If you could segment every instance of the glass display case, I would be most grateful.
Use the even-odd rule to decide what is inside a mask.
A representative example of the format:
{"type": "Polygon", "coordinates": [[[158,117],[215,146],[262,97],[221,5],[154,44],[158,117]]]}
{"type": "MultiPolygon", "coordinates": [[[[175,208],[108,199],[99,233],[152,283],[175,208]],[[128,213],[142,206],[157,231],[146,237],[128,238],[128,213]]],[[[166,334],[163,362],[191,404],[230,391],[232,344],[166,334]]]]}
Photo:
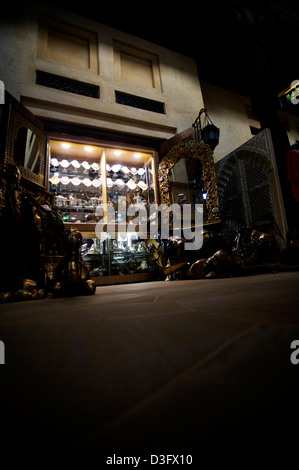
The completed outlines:
{"type": "MultiPolygon", "coordinates": [[[[142,204],[146,209],[148,204],[155,203],[155,197],[153,173],[154,172],[152,155],[144,153],[122,154],[121,151],[116,151],[107,153],[106,160],[106,174],[107,202],[112,205],[116,213],[121,217],[118,205],[120,198],[125,198],[127,207],[132,204],[142,204]]],[[[128,223],[130,219],[123,220],[117,217],[117,222],[124,222],[128,223]]]]}
{"type": "Polygon", "coordinates": [[[113,239],[109,237],[103,242],[96,237],[92,237],[93,233],[83,233],[83,242],[81,250],[82,257],[89,267],[92,277],[113,276],[117,275],[120,276],[142,274],[153,274],[157,272],[158,268],[158,261],[155,255],[157,245],[155,241],[139,240],[138,237],[123,236],[119,236],[113,239]]]}
{"type": "Polygon", "coordinates": [[[73,142],[67,142],[52,140],[50,143],[51,153],[49,173],[50,192],[54,194],[56,207],[59,211],[66,227],[74,226],[82,232],[83,240],[81,251],[82,257],[90,269],[92,278],[97,280],[97,284],[113,282],[129,282],[130,278],[137,280],[137,276],[141,279],[150,279],[156,276],[159,269],[157,257],[157,244],[155,240],[139,239],[137,232],[128,232],[127,228],[134,216],[128,214],[127,208],[131,205],[139,205],[146,209],[148,205],[156,202],[154,157],[152,153],[125,149],[117,149],[73,142]],[[113,209],[116,231],[113,235],[109,231],[103,239],[99,237],[96,228],[97,224],[103,216],[103,212],[96,209],[100,207],[109,207],[113,209]]]}
{"type": "Polygon", "coordinates": [[[94,223],[97,221],[95,213],[97,207],[102,201],[102,187],[101,168],[100,164],[103,153],[103,149],[96,146],[88,146],[76,143],[72,144],[64,142],[52,141],[51,146],[50,173],[50,190],[55,196],[55,203],[61,214],[63,222],[68,223],[94,223]]]}

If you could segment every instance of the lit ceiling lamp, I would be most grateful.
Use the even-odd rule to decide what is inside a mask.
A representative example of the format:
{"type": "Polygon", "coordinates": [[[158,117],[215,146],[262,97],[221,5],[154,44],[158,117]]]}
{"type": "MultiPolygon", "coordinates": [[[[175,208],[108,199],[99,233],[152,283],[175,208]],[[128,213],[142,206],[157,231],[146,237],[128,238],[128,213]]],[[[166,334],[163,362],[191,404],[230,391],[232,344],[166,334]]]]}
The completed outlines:
{"type": "Polygon", "coordinates": [[[213,151],[218,144],[219,140],[220,130],[214,125],[209,117],[205,108],[202,108],[199,113],[198,117],[192,125],[195,131],[195,140],[202,141],[208,144],[213,151]],[[206,114],[205,115],[203,123],[201,123],[201,118],[202,114],[206,114]]]}

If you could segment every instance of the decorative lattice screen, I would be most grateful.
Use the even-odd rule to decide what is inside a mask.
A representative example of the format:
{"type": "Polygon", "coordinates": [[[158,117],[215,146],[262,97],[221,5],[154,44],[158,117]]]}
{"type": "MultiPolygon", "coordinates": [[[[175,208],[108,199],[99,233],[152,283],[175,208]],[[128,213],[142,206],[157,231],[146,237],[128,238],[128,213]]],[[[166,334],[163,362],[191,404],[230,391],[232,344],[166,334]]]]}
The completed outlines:
{"type": "Polygon", "coordinates": [[[269,174],[265,169],[252,163],[249,155],[248,160],[243,154],[242,158],[235,157],[230,159],[222,169],[221,173],[217,172],[217,164],[216,166],[218,190],[219,194],[220,204],[223,215],[235,219],[242,224],[259,223],[270,217],[275,219],[275,211],[269,174]]]}

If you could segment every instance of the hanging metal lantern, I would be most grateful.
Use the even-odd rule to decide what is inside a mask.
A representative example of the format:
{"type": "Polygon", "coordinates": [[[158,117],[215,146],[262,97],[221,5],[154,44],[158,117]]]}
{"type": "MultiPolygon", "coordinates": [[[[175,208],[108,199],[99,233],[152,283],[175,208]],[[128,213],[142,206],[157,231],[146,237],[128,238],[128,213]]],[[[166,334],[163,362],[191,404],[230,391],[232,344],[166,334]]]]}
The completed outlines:
{"type": "Polygon", "coordinates": [[[209,117],[205,108],[202,108],[199,113],[198,117],[192,125],[195,131],[195,136],[196,140],[202,141],[208,144],[213,151],[219,142],[220,131],[221,130],[214,125],[209,117]],[[201,118],[202,114],[205,114],[203,125],[201,122],[201,118]]]}

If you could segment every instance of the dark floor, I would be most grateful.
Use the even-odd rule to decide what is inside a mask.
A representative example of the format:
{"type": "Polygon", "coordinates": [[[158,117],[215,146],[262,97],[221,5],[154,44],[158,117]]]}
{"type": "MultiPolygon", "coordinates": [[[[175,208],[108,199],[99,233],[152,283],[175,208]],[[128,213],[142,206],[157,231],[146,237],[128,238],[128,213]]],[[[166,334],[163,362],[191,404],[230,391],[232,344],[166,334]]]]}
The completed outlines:
{"type": "Polygon", "coordinates": [[[98,287],[94,296],[28,301],[0,305],[0,338],[5,344],[5,365],[0,366],[1,389],[0,393],[2,441],[16,449],[29,442],[32,448],[96,450],[103,454],[135,455],[139,452],[184,453],[226,450],[287,447],[298,444],[294,428],[299,426],[299,366],[291,363],[291,342],[299,339],[299,271],[225,279],[158,282],[98,287]]]}

